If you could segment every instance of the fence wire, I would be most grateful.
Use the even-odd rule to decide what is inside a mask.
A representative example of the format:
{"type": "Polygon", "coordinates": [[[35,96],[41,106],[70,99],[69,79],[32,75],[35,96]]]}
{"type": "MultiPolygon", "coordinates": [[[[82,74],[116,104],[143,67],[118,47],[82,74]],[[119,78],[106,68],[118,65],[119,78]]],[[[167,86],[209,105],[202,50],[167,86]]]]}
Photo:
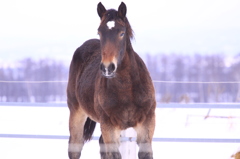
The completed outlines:
{"type": "MultiPolygon", "coordinates": [[[[240,81],[167,81],[157,80],[153,80],[154,83],[173,83],[188,84],[217,84],[215,83],[222,84],[240,84],[240,81]]],[[[0,83],[66,83],[69,81],[14,81],[0,80],[0,83]]]]}

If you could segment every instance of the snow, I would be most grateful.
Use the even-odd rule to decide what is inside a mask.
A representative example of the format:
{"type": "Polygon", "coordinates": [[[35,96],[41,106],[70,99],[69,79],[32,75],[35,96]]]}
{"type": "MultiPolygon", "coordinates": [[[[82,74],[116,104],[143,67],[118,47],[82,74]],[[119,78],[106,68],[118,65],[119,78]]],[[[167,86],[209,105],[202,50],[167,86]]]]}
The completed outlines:
{"type": "MultiPolygon", "coordinates": [[[[240,109],[213,109],[211,110],[208,118],[204,119],[209,110],[207,109],[182,109],[158,108],[156,111],[157,122],[156,120],[156,128],[154,137],[187,138],[240,138],[240,109]]],[[[68,108],[62,107],[36,107],[0,106],[0,134],[27,134],[50,135],[69,135],[68,128],[68,124],[69,112],[68,108]]],[[[218,143],[168,142],[153,142],[154,159],[173,159],[177,158],[192,159],[230,159],[230,156],[240,150],[240,143],[218,143]]],[[[68,140],[62,139],[36,139],[14,138],[0,138],[0,158],[3,159],[23,158],[28,159],[53,158],[64,159],[68,158],[67,155],[68,140]]],[[[90,159],[88,158],[100,159],[98,140],[92,140],[84,145],[81,159],[90,159]]],[[[100,131],[99,124],[98,124],[93,136],[100,136],[100,131]]]]}

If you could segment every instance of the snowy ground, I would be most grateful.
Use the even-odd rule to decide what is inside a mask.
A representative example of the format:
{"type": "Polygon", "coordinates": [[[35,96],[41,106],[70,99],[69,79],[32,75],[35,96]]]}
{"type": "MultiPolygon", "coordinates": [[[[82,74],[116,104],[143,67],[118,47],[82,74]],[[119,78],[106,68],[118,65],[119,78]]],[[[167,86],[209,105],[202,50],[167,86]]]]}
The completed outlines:
{"type": "MultiPolygon", "coordinates": [[[[240,138],[240,109],[212,109],[209,118],[205,119],[204,118],[208,111],[208,109],[158,109],[156,110],[157,122],[156,129],[154,137],[197,138],[240,138]]],[[[68,119],[69,113],[68,108],[61,107],[57,108],[53,107],[48,108],[44,107],[18,107],[0,106],[0,134],[27,134],[50,135],[69,135],[68,128],[68,119]]],[[[67,159],[67,152],[68,140],[63,139],[59,140],[55,139],[41,139],[7,138],[0,138],[0,159],[52,159],[67,159]]],[[[153,142],[154,159],[174,159],[178,158],[183,159],[230,159],[231,155],[240,149],[240,143],[217,143],[167,142],[153,142]]],[[[98,141],[93,140],[84,146],[81,159],[100,159],[98,141]]],[[[99,136],[100,134],[99,124],[95,131],[94,136],[99,136]]]]}

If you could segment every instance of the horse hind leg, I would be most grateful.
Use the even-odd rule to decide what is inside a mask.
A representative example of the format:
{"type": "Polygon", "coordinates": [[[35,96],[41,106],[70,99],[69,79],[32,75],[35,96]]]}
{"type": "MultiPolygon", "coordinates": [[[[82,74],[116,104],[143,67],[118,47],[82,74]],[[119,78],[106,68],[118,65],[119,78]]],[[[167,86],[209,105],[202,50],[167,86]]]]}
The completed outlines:
{"type": "Polygon", "coordinates": [[[79,159],[81,155],[81,151],[84,144],[84,139],[83,135],[84,131],[84,123],[86,122],[87,116],[81,109],[81,108],[76,109],[78,110],[74,109],[70,109],[69,127],[70,134],[68,150],[68,155],[70,159],[79,159]]]}
{"type": "Polygon", "coordinates": [[[139,150],[138,155],[139,159],[153,159],[152,143],[153,133],[154,135],[155,123],[155,114],[152,115],[147,117],[145,121],[142,123],[137,124],[137,126],[133,128],[136,130],[137,134],[137,143],[139,147],[139,150]]]}

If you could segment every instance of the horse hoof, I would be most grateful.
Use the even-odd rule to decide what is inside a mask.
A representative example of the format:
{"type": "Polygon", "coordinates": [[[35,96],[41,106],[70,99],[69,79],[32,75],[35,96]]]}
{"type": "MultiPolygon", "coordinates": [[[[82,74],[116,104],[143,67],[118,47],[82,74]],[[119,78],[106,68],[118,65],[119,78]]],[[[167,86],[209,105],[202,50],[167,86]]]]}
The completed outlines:
{"type": "Polygon", "coordinates": [[[151,153],[139,152],[139,156],[138,154],[139,158],[140,159],[153,159],[153,154],[151,153]]]}
{"type": "Polygon", "coordinates": [[[121,154],[117,152],[113,153],[112,154],[113,158],[110,159],[122,159],[121,154]]]}
{"type": "Polygon", "coordinates": [[[69,159],[79,159],[81,155],[81,153],[77,152],[69,152],[68,156],[69,154],[69,159]]]}
{"type": "Polygon", "coordinates": [[[101,159],[122,159],[121,154],[116,152],[115,153],[111,153],[109,154],[105,153],[101,153],[101,159]]]}

